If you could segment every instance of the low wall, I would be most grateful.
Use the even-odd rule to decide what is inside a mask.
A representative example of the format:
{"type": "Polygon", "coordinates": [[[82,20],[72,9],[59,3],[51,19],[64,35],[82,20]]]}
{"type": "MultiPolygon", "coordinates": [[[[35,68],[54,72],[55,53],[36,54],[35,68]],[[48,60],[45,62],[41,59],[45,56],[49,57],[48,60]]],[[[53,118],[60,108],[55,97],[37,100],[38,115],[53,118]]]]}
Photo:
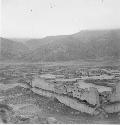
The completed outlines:
{"type": "Polygon", "coordinates": [[[120,112],[120,84],[119,82],[116,86],[116,88],[113,92],[112,90],[109,101],[109,104],[105,102],[106,103],[101,103],[100,100],[100,96],[97,88],[91,87],[89,87],[89,90],[84,89],[82,90],[81,88],[77,88],[77,85],[74,89],[74,87],[70,87],[68,88],[64,85],[57,86],[53,84],[46,82],[47,81],[37,79],[36,81],[35,79],[33,86],[32,91],[40,95],[48,97],[56,98],[62,103],[63,103],[68,106],[79,111],[87,113],[93,115],[99,114],[99,111],[96,109],[99,108],[102,106],[102,110],[103,108],[105,112],[110,113],[120,112]],[[70,93],[71,93],[71,97],[67,94],[70,93]],[[82,103],[85,101],[86,101],[86,103],[82,103]]]}
{"type": "Polygon", "coordinates": [[[93,115],[98,114],[99,114],[99,111],[95,110],[95,108],[88,106],[90,105],[83,104],[74,99],[70,98],[66,96],[64,96],[56,95],[55,97],[62,103],[63,103],[68,106],[79,111],[93,115]]]}
{"type": "Polygon", "coordinates": [[[32,88],[32,91],[40,95],[48,97],[53,97],[57,99],[62,103],[70,107],[79,111],[87,113],[93,115],[97,113],[99,113],[96,109],[95,111],[95,106],[94,108],[89,106],[90,105],[84,104],[83,104],[79,102],[75,99],[71,98],[67,96],[61,95],[54,93],[43,90],[42,89],[32,88]]]}

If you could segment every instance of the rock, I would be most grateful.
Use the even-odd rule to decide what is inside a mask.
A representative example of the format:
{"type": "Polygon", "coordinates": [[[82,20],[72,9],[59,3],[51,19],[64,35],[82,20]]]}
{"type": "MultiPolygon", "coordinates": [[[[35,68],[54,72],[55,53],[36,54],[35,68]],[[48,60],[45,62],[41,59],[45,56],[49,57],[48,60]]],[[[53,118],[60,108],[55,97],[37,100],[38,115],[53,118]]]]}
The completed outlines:
{"type": "Polygon", "coordinates": [[[97,89],[92,87],[90,87],[88,96],[87,97],[86,102],[87,100],[90,104],[97,105],[97,106],[100,105],[99,98],[99,94],[97,89]]]}
{"type": "Polygon", "coordinates": [[[74,87],[75,86],[69,85],[65,88],[67,88],[67,93],[71,93],[73,91],[74,87]]]}
{"type": "MultiPolygon", "coordinates": [[[[0,108],[0,117],[3,123],[9,123],[10,121],[11,115],[12,117],[12,112],[9,106],[7,107],[5,104],[4,106],[3,104],[4,108],[0,108]]],[[[1,106],[2,106],[2,105],[1,105],[1,106]]]]}
{"type": "Polygon", "coordinates": [[[106,105],[104,106],[104,110],[108,113],[115,113],[120,112],[120,103],[111,103],[113,104],[106,105]]]}
{"type": "Polygon", "coordinates": [[[81,93],[78,88],[74,88],[76,89],[73,89],[72,94],[73,92],[73,97],[75,97],[79,99],[81,99],[81,93]]]}
{"type": "Polygon", "coordinates": [[[83,89],[76,87],[72,90],[73,97],[77,98],[81,100],[85,100],[90,104],[99,106],[98,105],[100,104],[99,99],[99,94],[97,89],[93,87],[90,87],[88,91],[88,89],[83,89]]]}
{"type": "Polygon", "coordinates": [[[105,114],[105,118],[108,118],[108,114],[105,114]]]}
{"type": "Polygon", "coordinates": [[[49,97],[51,97],[49,98],[54,97],[53,93],[48,92],[50,91],[45,91],[41,89],[37,88],[32,88],[31,90],[35,93],[36,93],[43,96],[49,97]]]}
{"type": "Polygon", "coordinates": [[[55,86],[55,87],[54,89],[56,93],[61,94],[67,94],[67,90],[65,86],[66,85],[58,85],[60,86],[55,86]]]}
{"type": "Polygon", "coordinates": [[[57,112],[59,112],[58,108],[56,111],[57,112]]]}
{"type": "Polygon", "coordinates": [[[100,100],[101,104],[109,103],[110,101],[110,97],[111,99],[112,92],[108,91],[105,91],[101,93],[100,100]]]}
{"type": "Polygon", "coordinates": [[[47,122],[48,120],[48,124],[56,124],[57,122],[57,120],[53,117],[48,117],[47,122]]]}
{"type": "Polygon", "coordinates": [[[90,86],[89,91],[86,91],[82,94],[81,95],[80,99],[83,100],[85,100],[89,103],[93,105],[99,105],[100,104],[99,99],[99,94],[96,88],[91,87],[90,86]]]}
{"type": "MultiPolygon", "coordinates": [[[[81,103],[75,99],[65,96],[60,95],[56,95],[56,98],[62,103],[63,103],[68,106],[79,111],[84,112],[89,114],[94,115],[95,109],[95,108],[89,106],[89,105],[81,103]]],[[[99,111],[98,110],[98,112],[99,112],[99,111]]]]}
{"type": "Polygon", "coordinates": [[[42,79],[38,78],[34,79],[32,83],[33,87],[36,87],[41,89],[50,91],[54,91],[54,84],[52,84],[42,79]]]}
{"type": "Polygon", "coordinates": [[[93,114],[96,116],[101,113],[100,112],[99,110],[95,110],[93,114]]]}
{"type": "Polygon", "coordinates": [[[115,88],[115,89],[112,94],[110,98],[110,102],[115,102],[120,101],[120,83],[118,83],[115,88]]]}

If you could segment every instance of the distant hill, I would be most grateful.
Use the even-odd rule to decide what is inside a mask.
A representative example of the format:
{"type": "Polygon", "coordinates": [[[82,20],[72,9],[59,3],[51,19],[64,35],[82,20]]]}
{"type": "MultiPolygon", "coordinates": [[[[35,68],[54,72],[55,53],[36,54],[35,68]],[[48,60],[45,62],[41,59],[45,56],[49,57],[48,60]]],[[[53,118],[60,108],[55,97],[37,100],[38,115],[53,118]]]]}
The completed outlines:
{"type": "Polygon", "coordinates": [[[2,38],[0,39],[1,43],[1,58],[0,59],[3,60],[22,60],[22,59],[24,55],[29,53],[30,52],[28,47],[21,43],[10,40],[5,38],[2,38]]]}
{"type": "MultiPolygon", "coordinates": [[[[4,51],[3,57],[5,56],[6,58],[14,59],[16,59],[14,55],[19,55],[18,58],[19,59],[23,61],[35,61],[33,62],[40,61],[62,61],[77,60],[82,59],[87,60],[106,59],[111,59],[115,60],[120,59],[120,30],[96,30],[92,31],[82,31],[78,33],[70,35],[54,36],[50,36],[40,39],[31,39],[25,42],[25,44],[12,42],[13,47],[12,48],[8,43],[10,42],[6,42],[5,46],[3,43],[2,48],[4,48],[2,54],[4,51]],[[11,55],[7,56],[6,56],[5,52],[9,52],[9,51],[12,53],[12,58],[11,57],[11,55]],[[10,50],[8,51],[9,50],[5,48],[9,48],[10,50]],[[13,49],[11,50],[10,47],[11,48],[13,49]]],[[[2,41],[7,40],[2,38],[2,41]]]]}
{"type": "Polygon", "coordinates": [[[26,42],[26,44],[29,48],[33,50],[29,56],[27,57],[31,60],[37,61],[39,60],[52,61],[57,61],[61,60],[63,61],[83,59],[96,59],[101,58],[105,59],[109,58],[116,59],[120,58],[120,30],[101,30],[99,31],[82,31],[78,33],[71,35],[55,36],[51,36],[41,39],[32,39],[26,42]]]}

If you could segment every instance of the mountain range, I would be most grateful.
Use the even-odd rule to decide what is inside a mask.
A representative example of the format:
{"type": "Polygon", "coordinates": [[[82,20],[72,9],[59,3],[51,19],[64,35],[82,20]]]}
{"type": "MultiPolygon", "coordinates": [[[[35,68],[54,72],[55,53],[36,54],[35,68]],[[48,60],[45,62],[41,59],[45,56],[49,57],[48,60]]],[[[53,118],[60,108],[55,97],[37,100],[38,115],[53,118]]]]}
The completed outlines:
{"type": "Polygon", "coordinates": [[[110,59],[108,58],[113,59],[115,60],[120,59],[120,29],[115,29],[117,30],[89,30],[81,31],[77,33],[71,35],[51,36],[39,39],[38,38],[25,40],[25,42],[19,42],[15,40],[6,38],[1,38],[0,43],[0,50],[1,48],[0,55],[0,60],[3,61],[10,61],[8,60],[16,61],[20,61],[24,62],[25,61],[30,62],[49,61],[64,61],[77,60],[81,59],[85,60],[110,59]]]}

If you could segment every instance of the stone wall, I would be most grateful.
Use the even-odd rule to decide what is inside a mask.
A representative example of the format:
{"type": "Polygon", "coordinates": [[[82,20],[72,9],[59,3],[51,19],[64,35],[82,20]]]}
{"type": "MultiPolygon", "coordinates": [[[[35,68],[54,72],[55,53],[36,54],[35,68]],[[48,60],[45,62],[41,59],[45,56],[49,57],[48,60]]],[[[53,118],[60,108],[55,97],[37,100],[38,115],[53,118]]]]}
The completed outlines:
{"type": "Polygon", "coordinates": [[[115,89],[111,95],[110,99],[110,103],[109,104],[104,106],[104,110],[108,113],[113,113],[120,112],[120,83],[118,83],[115,88],[115,89]]]}
{"type": "Polygon", "coordinates": [[[63,103],[68,106],[79,111],[87,113],[93,115],[97,113],[98,115],[99,111],[94,109],[96,109],[94,106],[94,108],[89,106],[89,105],[81,103],[75,99],[70,98],[70,97],[58,95],[54,96],[62,103],[63,103]]]}
{"type": "Polygon", "coordinates": [[[98,111],[94,109],[98,109],[101,108],[107,113],[111,113],[120,112],[120,83],[117,84],[114,91],[105,91],[101,93],[99,93],[98,89],[94,87],[84,88],[84,89],[79,87],[77,84],[70,84],[72,85],[64,84],[55,84],[49,83],[43,80],[37,80],[36,82],[35,80],[33,86],[32,91],[43,96],[51,97],[56,98],[62,103],[63,103],[68,106],[79,111],[84,112],[90,114],[98,114],[98,111]]]}
{"type": "Polygon", "coordinates": [[[85,100],[90,104],[95,105],[99,105],[100,104],[99,99],[99,94],[96,88],[92,87],[90,87],[88,91],[88,89],[82,89],[77,87],[77,85],[73,86],[68,86],[62,85],[58,87],[56,87],[55,92],[61,94],[65,94],[69,96],[70,95],[75,98],[79,99],[80,100],[85,100]],[[69,94],[70,93],[72,94],[69,94]]]}

